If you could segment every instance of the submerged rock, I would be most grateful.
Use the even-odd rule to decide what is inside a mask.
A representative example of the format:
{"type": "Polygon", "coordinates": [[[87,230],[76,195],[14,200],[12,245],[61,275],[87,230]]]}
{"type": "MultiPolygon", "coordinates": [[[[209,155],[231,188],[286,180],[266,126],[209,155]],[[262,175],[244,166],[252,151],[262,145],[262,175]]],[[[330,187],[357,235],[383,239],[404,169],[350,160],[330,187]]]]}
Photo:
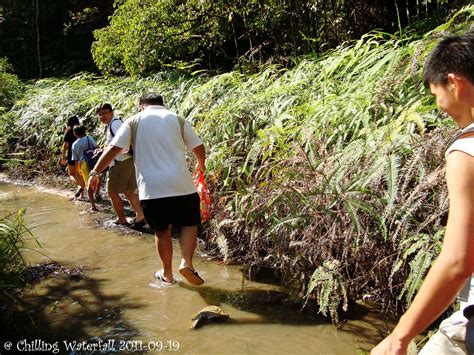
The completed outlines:
{"type": "Polygon", "coordinates": [[[219,307],[215,306],[209,306],[202,309],[192,320],[192,328],[197,329],[205,324],[219,322],[225,322],[231,317],[219,307]]]}

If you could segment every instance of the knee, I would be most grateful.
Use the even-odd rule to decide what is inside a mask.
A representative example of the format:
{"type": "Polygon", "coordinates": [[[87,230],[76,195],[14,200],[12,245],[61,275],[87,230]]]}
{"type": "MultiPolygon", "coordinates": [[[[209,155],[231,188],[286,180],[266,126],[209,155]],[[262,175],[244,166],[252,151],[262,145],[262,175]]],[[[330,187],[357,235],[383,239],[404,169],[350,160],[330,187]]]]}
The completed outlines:
{"type": "Polygon", "coordinates": [[[155,238],[161,240],[167,239],[171,239],[172,238],[171,234],[171,230],[169,229],[165,231],[156,231],[155,234],[155,238]]]}
{"type": "Polygon", "coordinates": [[[108,194],[111,199],[117,201],[121,201],[121,199],[119,193],[110,191],[108,191],[108,194]]]}
{"type": "Polygon", "coordinates": [[[136,194],[134,190],[129,190],[125,192],[125,195],[129,200],[138,199],[138,195],[136,194]]]}

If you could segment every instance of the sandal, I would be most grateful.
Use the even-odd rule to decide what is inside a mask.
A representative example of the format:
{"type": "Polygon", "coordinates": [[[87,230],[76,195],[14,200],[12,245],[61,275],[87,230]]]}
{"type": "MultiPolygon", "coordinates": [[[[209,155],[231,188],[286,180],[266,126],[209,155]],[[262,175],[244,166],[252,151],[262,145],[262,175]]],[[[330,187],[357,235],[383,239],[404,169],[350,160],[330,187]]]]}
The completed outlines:
{"type": "Polygon", "coordinates": [[[174,284],[177,282],[174,279],[170,282],[165,280],[163,274],[163,270],[158,270],[160,271],[155,272],[154,276],[156,279],[160,281],[164,284],[169,286],[174,284]]]}
{"type": "Polygon", "coordinates": [[[120,222],[117,220],[116,219],[113,223],[114,225],[123,226],[130,227],[131,224],[128,221],[124,223],[120,222]]]}
{"type": "Polygon", "coordinates": [[[132,223],[129,226],[130,229],[135,230],[140,230],[146,225],[146,221],[144,220],[138,222],[134,219],[132,223]]]}
{"type": "Polygon", "coordinates": [[[84,188],[83,187],[79,187],[74,196],[76,198],[80,197],[84,190],[84,188]]]}
{"type": "Polygon", "coordinates": [[[191,284],[197,286],[197,285],[201,285],[205,282],[204,281],[195,270],[194,270],[189,267],[184,267],[180,269],[179,268],[179,273],[191,284]]]}

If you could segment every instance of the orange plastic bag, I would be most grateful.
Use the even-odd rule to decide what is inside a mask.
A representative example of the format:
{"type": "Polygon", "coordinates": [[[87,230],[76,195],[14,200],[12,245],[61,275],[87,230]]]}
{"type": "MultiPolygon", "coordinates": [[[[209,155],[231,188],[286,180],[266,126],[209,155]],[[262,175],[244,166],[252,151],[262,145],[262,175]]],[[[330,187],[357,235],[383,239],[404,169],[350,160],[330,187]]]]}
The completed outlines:
{"type": "Polygon", "coordinates": [[[204,175],[201,170],[197,170],[194,174],[194,179],[197,191],[199,195],[200,199],[200,203],[201,223],[208,221],[210,219],[212,198],[209,190],[204,179],[204,175]]]}

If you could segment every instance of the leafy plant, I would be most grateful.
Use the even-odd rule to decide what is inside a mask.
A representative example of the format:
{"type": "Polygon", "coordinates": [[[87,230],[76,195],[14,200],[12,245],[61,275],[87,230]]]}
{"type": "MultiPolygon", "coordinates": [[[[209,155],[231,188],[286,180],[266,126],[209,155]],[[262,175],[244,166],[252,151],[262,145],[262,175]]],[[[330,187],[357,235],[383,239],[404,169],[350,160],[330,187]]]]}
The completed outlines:
{"type": "Polygon", "coordinates": [[[22,92],[22,86],[17,76],[12,73],[12,68],[7,59],[0,57],[0,115],[4,113],[2,112],[12,107],[16,99],[19,98],[22,92]]]}
{"type": "Polygon", "coordinates": [[[21,250],[25,247],[26,237],[28,236],[33,237],[29,229],[23,224],[23,216],[25,212],[25,209],[21,209],[15,214],[5,216],[0,219],[0,289],[6,289],[22,285],[23,282],[21,274],[25,267],[25,263],[21,254],[21,250]]]}
{"type": "Polygon", "coordinates": [[[427,271],[433,260],[439,253],[441,248],[442,238],[444,234],[444,229],[442,229],[437,233],[433,237],[425,234],[412,236],[404,240],[400,245],[403,252],[399,262],[395,265],[392,271],[392,274],[398,271],[401,267],[403,263],[410,259],[410,272],[399,295],[399,299],[405,299],[408,305],[410,304],[414,296],[420,287],[427,271]]]}
{"type": "Polygon", "coordinates": [[[314,271],[309,282],[306,296],[306,300],[312,293],[316,293],[319,306],[319,311],[324,315],[330,315],[334,322],[338,323],[338,308],[342,302],[342,308],[345,312],[348,307],[348,300],[343,277],[339,272],[340,264],[336,259],[331,261],[326,261],[314,271]]]}

